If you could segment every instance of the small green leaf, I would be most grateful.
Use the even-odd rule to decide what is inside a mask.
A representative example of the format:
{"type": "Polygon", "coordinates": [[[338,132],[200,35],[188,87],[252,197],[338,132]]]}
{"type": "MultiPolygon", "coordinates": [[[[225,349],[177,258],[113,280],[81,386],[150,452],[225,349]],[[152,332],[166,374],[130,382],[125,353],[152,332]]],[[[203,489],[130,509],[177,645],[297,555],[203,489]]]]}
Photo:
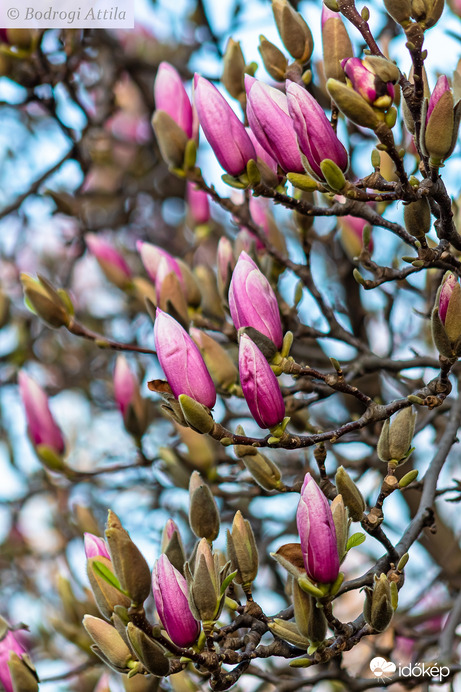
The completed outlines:
{"type": "Polygon", "coordinates": [[[117,578],[109,568],[105,565],[99,561],[95,561],[93,564],[94,569],[107,583],[115,588],[123,594],[127,595],[125,591],[122,589],[120,584],[117,578]]]}
{"type": "Polygon", "coordinates": [[[222,596],[225,592],[227,588],[232,581],[235,576],[236,576],[237,572],[237,570],[228,575],[221,585],[220,595],[222,596]]]}
{"type": "Polygon", "coordinates": [[[349,551],[351,548],[356,547],[364,542],[366,538],[365,534],[360,532],[357,532],[350,536],[347,542],[346,547],[346,551],[349,551]]]}

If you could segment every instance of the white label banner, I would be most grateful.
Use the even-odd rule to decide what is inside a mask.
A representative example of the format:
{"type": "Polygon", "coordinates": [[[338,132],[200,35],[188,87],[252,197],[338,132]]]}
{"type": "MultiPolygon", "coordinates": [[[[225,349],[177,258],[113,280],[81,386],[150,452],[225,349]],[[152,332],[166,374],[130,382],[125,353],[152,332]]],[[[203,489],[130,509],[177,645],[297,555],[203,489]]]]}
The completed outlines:
{"type": "Polygon", "coordinates": [[[88,28],[112,29],[113,28],[134,28],[134,0],[0,0],[0,27],[7,28],[27,28],[34,29],[57,28],[69,28],[73,29],[88,28]]]}

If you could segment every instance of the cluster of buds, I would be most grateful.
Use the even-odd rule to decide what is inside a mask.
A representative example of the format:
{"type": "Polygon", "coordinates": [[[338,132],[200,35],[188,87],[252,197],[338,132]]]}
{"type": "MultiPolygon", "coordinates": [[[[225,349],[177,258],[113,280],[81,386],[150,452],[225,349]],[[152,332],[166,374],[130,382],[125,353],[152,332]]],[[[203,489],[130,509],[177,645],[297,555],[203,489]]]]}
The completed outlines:
{"type": "Polygon", "coordinates": [[[0,683],[5,692],[34,692],[38,691],[38,679],[34,668],[23,644],[23,639],[20,629],[11,628],[5,620],[0,617],[0,683]]]}
{"type": "Polygon", "coordinates": [[[65,453],[65,442],[61,431],[50,410],[48,398],[43,389],[23,370],[18,373],[19,390],[26,414],[27,426],[29,438],[38,456],[48,469],[58,471],[64,468],[63,457],[65,453]]]}
{"type": "Polygon", "coordinates": [[[384,0],[384,6],[391,17],[404,28],[408,29],[411,24],[411,19],[419,23],[424,30],[431,28],[437,23],[444,9],[444,0],[384,0]]]}
{"type": "Polygon", "coordinates": [[[447,272],[441,285],[438,290],[434,307],[431,318],[432,332],[435,345],[441,355],[451,360],[456,360],[461,354],[461,288],[457,277],[452,272],[447,272]]]}

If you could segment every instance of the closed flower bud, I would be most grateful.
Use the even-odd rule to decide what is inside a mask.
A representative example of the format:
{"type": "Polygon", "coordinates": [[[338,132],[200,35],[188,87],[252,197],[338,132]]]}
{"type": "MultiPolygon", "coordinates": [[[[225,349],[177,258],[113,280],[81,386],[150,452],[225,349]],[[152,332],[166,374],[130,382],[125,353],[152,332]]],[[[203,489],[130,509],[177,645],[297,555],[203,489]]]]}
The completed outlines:
{"type": "Polygon", "coordinates": [[[188,586],[189,604],[194,617],[202,621],[204,630],[207,634],[211,633],[214,622],[218,619],[224,605],[225,593],[222,589],[223,582],[229,574],[230,562],[221,567],[219,556],[217,552],[213,552],[207,540],[203,537],[198,546],[195,557],[195,566],[193,575],[188,562],[185,566],[185,572],[188,586]]]}
{"type": "Polygon", "coordinates": [[[109,623],[96,617],[89,615],[85,615],[83,619],[83,626],[91,638],[107,660],[117,669],[125,670],[128,666],[128,662],[133,659],[132,653],[116,629],[109,623]]]}
{"type": "Polygon", "coordinates": [[[246,334],[242,334],[239,345],[239,371],[242,390],[252,415],[258,425],[262,428],[273,428],[284,420],[285,413],[285,407],[282,395],[277,379],[265,357],[253,341],[246,334]]]}
{"type": "Polygon", "coordinates": [[[243,173],[249,160],[256,158],[256,153],[243,125],[225,99],[214,85],[204,78],[196,74],[194,78],[194,99],[200,123],[207,139],[222,167],[231,175],[236,177],[243,173]]]}
{"type": "Polygon", "coordinates": [[[310,645],[310,641],[301,634],[295,622],[288,621],[275,617],[273,621],[268,622],[268,626],[272,633],[278,637],[297,647],[298,648],[306,650],[310,645]]]}
{"type": "Polygon", "coordinates": [[[392,462],[396,464],[405,460],[408,456],[414,432],[416,419],[416,415],[413,411],[411,405],[396,414],[392,422],[388,418],[384,424],[378,441],[377,454],[381,461],[386,462],[392,462]]]}
{"type": "Polygon", "coordinates": [[[166,62],[161,62],[158,69],[154,85],[154,95],[156,111],[165,111],[185,134],[187,140],[193,137],[193,114],[191,104],[182,82],[180,75],[174,67],[166,62]]]}
{"type": "MultiPolygon", "coordinates": [[[[26,650],[22,644],[17,630],[11,630],[7,622],[2,618],[0,618],[0,683],[6,692],[16,692],[23,689],[26,692],[38,690],[37,682],[35,676],[35,686],[19,688],[14,686],[14,671],[19,677],[20,667],[27,666],[27,654],[26,650]]],[[[24,671],[25,676],[28,671],[24,671]]],[[[31,684],[34,676],[31,678],[31,684]]]]}
{"type": "Polygon", "coordinates": [[[19,391],[25,409],[28,433],[30,439],[39,457],[43,454],[44,460],[47,455],[47,451],[59,458],[65,453],[65,443],[60,429],[54,419],[50,410],[47,396],[43,390],[25,371],[21,370],[18,374],[19,391]]]}
{"type": "Polygon", "coordinates": [[[288,62],[284,54],[272,43],[264,36],[260,34],[258,49],[264,64],[264,67],[271,77],[277,81],[284,81],[288,62]]]}
{"type": "Polygon", "coordinates": [[[331,583],[335,581],[339,572],[339,562],[336,532],[331,510],[326,498],[311,475],[307,472],[301,492],[301,498],[298,506],[296,518],[301,545],[304,563],[308,577],[313,581],[319,583],[331,583]]]}
{"type": "Polygon", "coordinates": [[[27,274],[21,273],[20,277],[24,292],[26,305],[50,326],[56,328],[63,326],[68,326],[72,317],[72,308],[69,297],[63,292],[56,291],[52,285],[43,277],[39,277],[38,280],[34,279],[27,274]]]}
{"type": "Polygon", "coordinates": [[[152,125],[157,138],[158,143],[162,157],[167,164],[174,168],[182,168],[184,163],[184,158],[188,137],[184,131],[166,111],[162,110],[156,110],[152,119],[152,125]]]}
{"type": "Polygon", "coordinates": [[[227,389],[236,383],[238,376],[238,370],[227,350],[222,347],[217,341],[204,332],[195,328],[190,328],[190,335],[199,348],[209,372],[215,384],[222,389],[227,389]]]}
{"type": "Polygon", "coordinates": [[[154,336],[157,354],[161,366],[165,374],[174,396],[178,398],[181,394],[185,394],[210,409],[214,406],[216,399],[215,387],[198,348],[192,339],[178,322],[171,316],[157,308],[154,329],[154,336]]]}
{"type": "Polygon", "coordinates": [[[254,135],[260,144],[267,153],[274,158],[285,172],[292,172],[303,173],[304,169],[298,147],[295,130],[288,109],[287,97],[279,90],[246,75],[245,80],[245,85],[247,96],[247,116],[249,124],[254,135]]]}
{"type": "Polygon", "coordinates": [[[208,194],[199,188],[192,182],[188,180],[187,185],[187,193],[188,213],[189,221],[193,227],[205,224],[210,220],[210,208],[208,194]]]}
{"type": "Polygon", "coordinates": [[[151,579],[149,566],[139,550],[130,537],[128,533],[122,526],[117,516],[109,510],[107,526],[105,533],[111,555],[113,568],[122,588],[128,595],[134,604],[143,604],[150,592],[150,583],[151,579]]]}
{"type": "Polygon", "coordinates": [[[316,608],[316,601],[313,597],[302,590],[294,578],[292,582],[294,612],[295,622],[300,633],[309,640],[312,644],[321,642],[325,639],[327,627],[327,622],[322,608],[316,608]]]}
{"type": "Polygon", "coordinates": [[[242,252],[233,273],[229,291],[229,306],[232,319],[237,330],[243,327],[253,327],[271,340],[279,350],[282,345],[283,335],[277,299],[269,282],[246,252],[242,252]]]}
{"type": "Polygon", "coordinates": [[[323,110],[312,96],[299,85],[288,81],[287,91],[288,109],[297,135],[297,139],[306,169],[318,179],[324,181],[325,177],[321,168],[321,163],[326,159],[333,161],[342,172],[346,171],[348,167],[348,156],[346,150],[337,137],[330,123],[323,110]]]}
{"type": "Polygon", "coordinates": [[[194,399],[184,394],[180,394],[178,399],[181,412],[186,423],[196,432],[204,434],[210,433],[214,426],[214,420],[208,408],[194,399]]]}
{"type": "Polygon", "coordinates": [[[221,79],[222,83],[228,92],[233,98],[238,99],[244,91],[244,80],[245,60],[240,46],[240,42],[229,38],[226,48],[223,61],[223,73],[221,79]]]}
{"type": "Polygon", "coordinates": [[[412,236],[421,240],[430,231],[431,223],[431,215],[430,206],[427,197],[423,197],[415,202],[413,202],[404,206],[404,221],[406,229],[412,236]]]}
{"type": "Polygon", "coordinates": [[[327,82],[327,89],[331,97],[345,116],[357,125],[374,129],[379,125],[380,121],[376,113],[370,105],[355,91],[341,82],[330,78],[327,82]]]}
{"type": "Polygon", "coordinates": [[[130,368],[126,359],[122,354],[117,357],[114,373],[114,396],[119,409],[122,415],[126,429],[132,434],[138,437],[142,436],[147,426],[147,408],[146,401],[140,396],[138,381],[130,368]]]}
{"type": "Polygon", "coordinates": [[[86,558],[89,559],[95,557],[101,556],[109,560],[110,560],[110,555],[108,551],[106,543],[103,538],[94,535],[90,533],[84,533],[84,547],[86,558]]]}
{"type": "Polygon", "coordinates": [[[325,77],[327,80],[331,78],[345,82],[346,78],[340,62],[345,59],[353,56],[353,49],[352,44],[345,26],[339,14],[329,9],[323,4],[322,13],[322,34],[323,62],[325,77]]]}
{"type": "Polygon", "coordinates": [[[311,32],[308,26],[299,12],[294,9],[287,0],[272,0],[272,8],[275,20],[280,36],[285,47],[291,56],[303,64],[310,59],[314,46],[311,32]]]}
{"type": "Polygon", "coordinates": [[[438,291],[431,319],[433,339],[436,346],[440,354],[451,359],[458,357],[461,350],[461,287],[456,276],[452,272],[447,273],[438,291]]]}
{"type": "Polygon", "coordinates": [[[452,153],[456,143],[461,112],[461,101],[454,102],[453,94],[446,76],[442,75],[438,79],[427,106],[427,111],[423,108],[422,124],[420,142],[423,152],[430,157],[431,165],[435,167],[440,166],[452,153]]]}
{"type": "Polygon", "coordinates": [[[242,585],[243,589],[247,592],[251,589],[251,584],[256,577],[258,570],[258,552],[252,528],[249,522],[243,519],[242,513],[238,510],[234,517],[231,531],[227,531],[227,553],[231,563],[231,571],[238,571],[234,578],[235,582],[242,585]]]}
{"type": "Polygon", "coordinates": [[[353,521],[361,521],[366,507],[362,494],[343,466],[340,466],[337,471],[335,476],[335,480],[338,493],[340,493],[353,521]]]}
{"type": "Polygon", "coordinates": [[[219,293],[222,298],[227,298],[232,272],[235,266],[235,260],[233,252],[232,244],[226,236],[222,236],[219,241],[217,249],[217,257],[216,261],[217,271],[217,284],[219,293]]]}
{"type": "Polygon", "coordinates": [[[257,156],[256,161],[258,170],[264,182],[271,187],[277,187],[282,176],[278,173],[278,164],[274,157],[262,146],[249,126],[246,130],[249,137],[253,144],[257,156]]]}
{"type": "MultiPolygon", "coordinates": [[[[352,261],[361,254],[363,246],[363,238],[364,230],[367,225],[367,220],[349,215],[346,215],[338,218],[338,224],[340,228],[339,238],[342,246],[349,259],[352,261]]],[[[373,240],[370,240],[368,247],[370,253],[373,249],[373,240]]]]}
{"type": "Polygon", "coordinates": [[[378,578],[375,574],[373,590],[366,586],[366,594],[363,614],[366,622],[378,632],[384,631],[389,625],[393,616],[393,611],[391,599],[391,591],[389,581],[385,574],[381,574],[378,578]]]}
{"type": "Polygon", "coordinates": [[[85,236],[85,242],[90,252],[94,256],[105,275],[109,281],[122,290],[128,287],[131,283],[132,273],[127,263],[122,255],[112,245],[95,234],[88,232],[85,236]]]}
{"type": "Polygon", "coordinates": [[[411,6],[412,8],[412,17],[423,25],[424,29],[428,29],[436,24],[442,14],[444,7],[444,0],[412,0],[411,6]]]}
{"type": "Polygon", "coordinates": [[[341,65],[353,89],[369,104],[377,108],[385,110],[391,106],[394,98],[394,83],[398,81],[400,73],[396,65],[384,59],[377,59],[381,62],[366,59],[362,61],[358,58],[351,57],[342,61],[341,65]]]}
{"type": "Polygon", "coordinates": [[[191,476],[190,480],[189,491],[190,502],[189,507],[189,522],[192,532],[199,538],[205,538],[211,542],[218,536],[220,525],[219,511],[210,489],[203,481],[199,473],[195,470],[191,476]]]}
{"type": "Polygon", "coordinates": [[[188,604],[188,590],[186,580],[182,575],[170,562],[167,556],[164,554],[156,561],[152,576],[152,585],[154,598],[158,615],[171,640],[178,646],[184,647],[192,645],[196,640],[200,631],[199,624],[192,614],[188,604]]]}
{"type": "Polygon", "coordinates": [[[178,278],[176,272],[171,271],[166,260],[162,258],[159,265],[157,274],[155,287],[157,300],[157,307],[167,313],[171,313],[183,326],[188,327],[189,323],[188,311],[183,280],[178,278]]]}
{"type": "Polygon", "coordinates": [[[351,519],[350,519],[341,494],[338,494],[331,503],[330,507],[332,514],[335,527],[337,542],[337,547],[340,564],[343,561],[347,553],[346,549],[348,538],[351,519]]]}
{"type": "Polygon", "coordinates": [[[132,622],[129,622],[126,629],[127,634],[130,644],[140,661],[148,672],[158,677],[162,677],[168,674],[169,670],[169,662],[162,647],[142,630],[134,625],[132,622]]]}
{"type": "Polygon", "coordinates": [[[225,314],[221,298],[218,291],[217,283],[215,274],[213,270],[210,266],[203,264],[198,264],[194,269],[194,275],[201,293],[201,308],[204,315],[216,319],[220,321],[224,319],[225,314]]]}
{"type": "Polygon", "coordinates": [[[180,266],[175,258],[163,249],[150,243],[139,241],[137,243],[137,249],[140,254],[143,265],[150,278],[154,283],[156,282],[159,269],[162,260],[165,260],[169,272],[173,272],[177,275],[179,280],[182,282],[183,280],[180,266]]]}
{"type": "Polygon", "coordinates": [[[92,592],[99,610],[106,619],[110,620],[116,606],[119,605],[129,608],[131,604],[131,599],[129,598],[118,589],[110,584],[102,575],[99,563],[108,571],[114,573],[111,560],[101,555],[96,555],[87,559],[87,572],[92,592]]]}

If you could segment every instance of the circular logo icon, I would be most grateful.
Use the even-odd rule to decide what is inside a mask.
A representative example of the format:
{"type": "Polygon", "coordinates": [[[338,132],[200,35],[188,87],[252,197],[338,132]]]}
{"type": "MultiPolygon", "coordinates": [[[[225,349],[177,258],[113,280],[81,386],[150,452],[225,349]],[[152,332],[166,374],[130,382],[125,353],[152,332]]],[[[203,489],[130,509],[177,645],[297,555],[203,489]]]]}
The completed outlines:
{"type": "Polygon", "coordinates": [[[369,665],[370,669],[376,677],[382,677],[390,675],[396,671],[396,665],[392,662],[388,661],[381,657],[376,657],[371,660],[369,665]]]}

